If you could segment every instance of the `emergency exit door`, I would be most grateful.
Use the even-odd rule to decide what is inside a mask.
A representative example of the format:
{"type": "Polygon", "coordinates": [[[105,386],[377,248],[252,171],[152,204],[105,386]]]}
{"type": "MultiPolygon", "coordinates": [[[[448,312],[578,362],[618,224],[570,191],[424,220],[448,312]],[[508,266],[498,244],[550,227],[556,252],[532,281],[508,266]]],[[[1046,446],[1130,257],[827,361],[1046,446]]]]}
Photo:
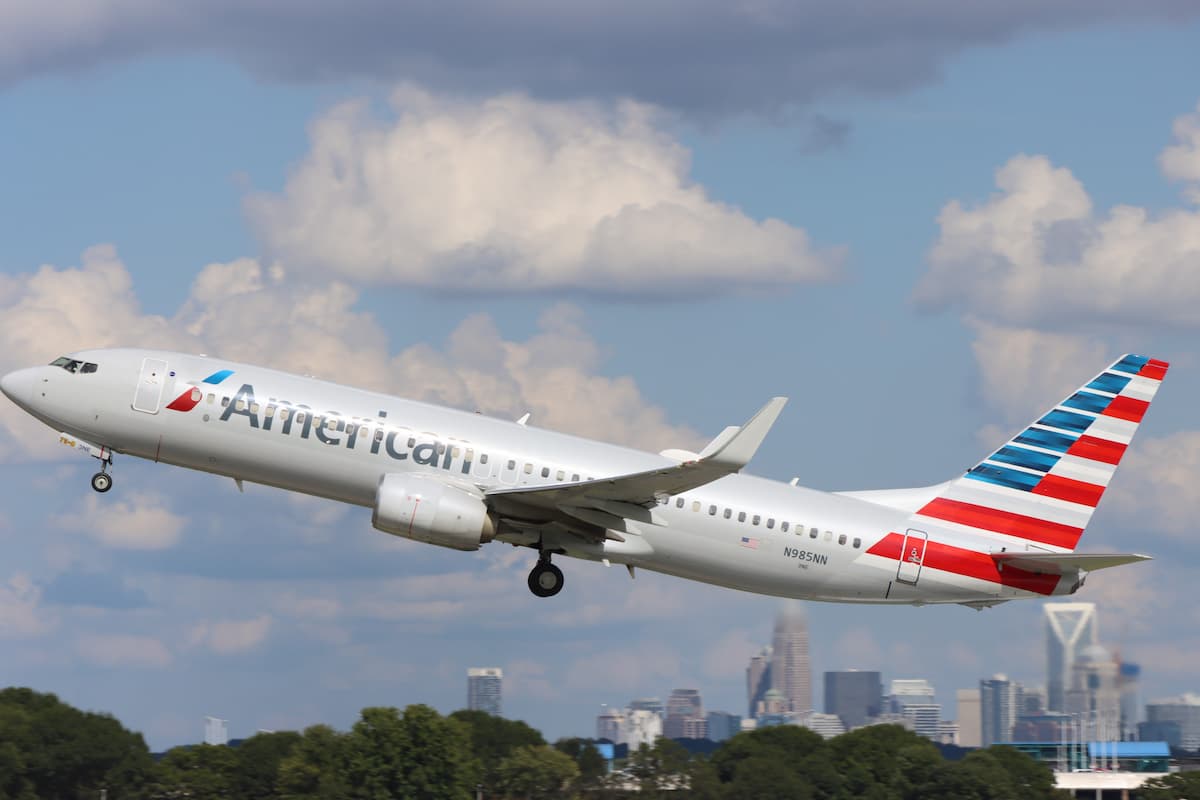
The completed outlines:
{"type": "Polygon", "coordinates": [[[918,581],[924,558],[927,541],[927,536],[925,532],[913,529],[907,529],[901,549],[900,558],[896,580],[905,584],[915,585],[918,581]]]}

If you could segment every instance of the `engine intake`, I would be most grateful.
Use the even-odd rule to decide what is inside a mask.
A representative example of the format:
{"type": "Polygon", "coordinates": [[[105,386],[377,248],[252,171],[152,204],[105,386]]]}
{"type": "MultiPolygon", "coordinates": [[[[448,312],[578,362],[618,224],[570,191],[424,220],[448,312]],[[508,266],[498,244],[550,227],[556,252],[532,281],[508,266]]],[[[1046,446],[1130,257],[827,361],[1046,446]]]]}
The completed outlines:
{"type": "Polygon", "coordinates": [[[381,478],[377,490],[372,521],[374,528],[389,534],[463,551],[478,550],[483,543],[491,541],[496,531],[496,519],[488,510],[481,493],[471,487],[460,487],[430,476],[399,474],[386,474],[381,478]]]}

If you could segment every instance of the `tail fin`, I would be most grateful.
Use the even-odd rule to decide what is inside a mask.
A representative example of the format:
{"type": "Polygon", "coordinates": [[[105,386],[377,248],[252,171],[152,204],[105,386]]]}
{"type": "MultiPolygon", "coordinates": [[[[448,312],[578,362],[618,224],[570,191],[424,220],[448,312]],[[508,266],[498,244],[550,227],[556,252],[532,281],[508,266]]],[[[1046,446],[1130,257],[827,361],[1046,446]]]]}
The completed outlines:
{"type": "Polygon", "coordinates": [[[1019,540],[1015,545],[1062,552],[1073,552],[1101,497],[1169,367],[1167,362],[1128,354],[1072,394],[963,476],[944,485],[940,493],[915,511],[917,516],[1019,540]]]}

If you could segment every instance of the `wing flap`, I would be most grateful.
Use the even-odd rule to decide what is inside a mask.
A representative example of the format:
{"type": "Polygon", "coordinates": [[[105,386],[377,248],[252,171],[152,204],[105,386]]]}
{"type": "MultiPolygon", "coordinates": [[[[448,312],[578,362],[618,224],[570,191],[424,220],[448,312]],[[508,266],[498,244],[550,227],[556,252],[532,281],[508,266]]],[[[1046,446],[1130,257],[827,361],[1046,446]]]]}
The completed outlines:
{"type": "Polygon", "coordinates": [[[1005,552],[1007,553],[991,553],[992,557],[999,567],[1010,566],[1030,572],[1055,575],[1073,574],[1082,571],[1091,571],[1149,560],[1150,556],[1138,554],[1056,553],[1005,552]]]}
{"type": "Polygon", "coordinates": [[[547,509],[591,507],[619,516],[640,519],[657,503],[660,496],[680,494],[741,470],[752,458],[787,402],[787,398],[777,397],[772,399],[744,425],[725,428],[696,458],[674,465],[641,472],[586,481],[528,487],[496,489],[485,493],[488,498],[512,500],[547,509]],[[640,507],[641,511],[635,512],[630,506],[640,507]]]}

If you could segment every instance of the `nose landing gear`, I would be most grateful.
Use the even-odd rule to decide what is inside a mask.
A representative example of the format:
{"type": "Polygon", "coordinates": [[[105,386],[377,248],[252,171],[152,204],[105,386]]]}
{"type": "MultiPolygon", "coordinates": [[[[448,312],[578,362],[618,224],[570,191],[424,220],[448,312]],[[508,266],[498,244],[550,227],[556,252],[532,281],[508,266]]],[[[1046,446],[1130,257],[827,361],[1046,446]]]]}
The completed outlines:
{"type": "Polygon", "coordinates": [[[564,583],[564,576],[561,570],[551,563],[551,555],[549,551],[542,551],[537,562],[529,574],[528,585],[531,592],[538,597],[550,597],[560,593],[564,583]]]}
{"type": "Polygon", "coordinates": [[[104,470],[93,475],[91,479],[91,486],[96,492],[103,493],[109,491],[112,486],[112,477],[104,470]]]}

